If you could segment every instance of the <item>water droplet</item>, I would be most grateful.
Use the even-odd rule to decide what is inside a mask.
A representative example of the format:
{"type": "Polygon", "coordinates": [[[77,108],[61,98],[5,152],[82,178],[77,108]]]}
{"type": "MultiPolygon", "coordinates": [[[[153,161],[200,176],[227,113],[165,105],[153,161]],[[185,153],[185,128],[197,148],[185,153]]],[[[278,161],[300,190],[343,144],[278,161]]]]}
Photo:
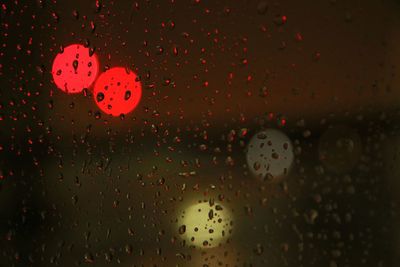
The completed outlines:
{"type": "Polygon", "coordinates": [[[73,63],[73,67],[76,73],[79,64],[78,60],[74,60],[73,63]]]}
{"type": "Polygon", "coordinates": [[[256,255],[260,255],[263,254],[264,250],[263,246],[261,244],[257,244],[255,250],[254,248],[254,252],[256,255]]]}
{"type": "Polygon", "coordinates": [[[211,208],[208,214],[209,219],[212,220],[214,216],[214,213],[212,209],[211,208]]]}
{"type": "Polygon", "coordinates": [[[96,97],[98,103],[99,102],[100,102],[104,100],[104,94],[101,92],[99,92],[96,97]]]}
{"type": "Polygon", "coordinates": [[[129,90],[128,89],[125,93],[124,99],[127,100],[131,97],[131,91],[129,90]]]}
{"type": "Polygon", "coordinates": [[[186,231],[186,225],[181,225],[178,230],[179,234],[181,234],[181,235],[185,233],[186,231]]]}

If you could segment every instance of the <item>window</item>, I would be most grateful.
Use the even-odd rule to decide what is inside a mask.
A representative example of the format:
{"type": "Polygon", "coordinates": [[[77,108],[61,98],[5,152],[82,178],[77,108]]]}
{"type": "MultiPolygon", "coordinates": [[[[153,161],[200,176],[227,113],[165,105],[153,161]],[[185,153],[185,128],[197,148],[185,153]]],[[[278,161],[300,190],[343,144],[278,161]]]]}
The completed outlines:
{"type": "Polygon", "coordinates": [[[400,102],[398,65],[400,61],[400,2],[396,0],[356,1],[249,1],[166,0],[110,1],[12,0],[1,3],[0,95],[0,266],[121,266],[125,267],[220,266],[396,267],[400,261],[399,202],[400,102]]]}

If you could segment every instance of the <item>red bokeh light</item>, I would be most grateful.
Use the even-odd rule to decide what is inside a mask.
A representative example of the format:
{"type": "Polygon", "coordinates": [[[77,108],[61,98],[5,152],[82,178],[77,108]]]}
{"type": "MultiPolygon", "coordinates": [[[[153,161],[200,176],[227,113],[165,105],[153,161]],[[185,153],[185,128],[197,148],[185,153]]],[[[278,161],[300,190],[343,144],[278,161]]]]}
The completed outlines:
{"type": "Polygon", "coordinates": [[[140,100],[142,92],[142,86],[136,74],[132,71],[122,67],[114,67],[101,74],[98,78],[95,84],[93,93],[95,101],[99,108],[106,113],[115,116],[128,113],[135,109],[140,100]]]}
{"type": "Polygon", "coordinates": [[[59,89],[67,93],[79,93],[85,88],[89,88],[95,80],[99,71],[99,62],[95,54],[90,55],[90,50],[82,45],[78,44],[72,44],[72,45],[65,47],[61,53],[57,54],[53,62],[52,73],[53,78],[56,85],[59,89]]]}

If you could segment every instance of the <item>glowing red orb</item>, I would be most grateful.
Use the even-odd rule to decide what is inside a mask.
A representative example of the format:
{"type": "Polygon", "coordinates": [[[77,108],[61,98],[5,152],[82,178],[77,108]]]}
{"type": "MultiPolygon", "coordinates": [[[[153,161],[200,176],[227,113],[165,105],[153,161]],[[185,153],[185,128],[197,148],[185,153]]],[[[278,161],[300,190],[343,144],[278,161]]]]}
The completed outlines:
{"type": "Polygon", "coordinates": [[[90,52],[90,50],[82,45],[78,44],[72,44],[72,45],[65,47],[61,53],[57,54],[53,62],[52,71],[52,76],[57,87],[61,90],[67,93],[79,93],[85,88],[89,88],[95,80],[99,71],[99,63],[96,55],[90,52]]]}
{"type": "Polygon", "coordinates": [[[98,78],[95,84],[93,93],[95,101],[99,108],[106,113],[115,116],[128,113],[135,109],[139,102],[142,94],[142,86],[136,74],[131,70],[121,67],[114,67],[101,74],[98,78]]]}

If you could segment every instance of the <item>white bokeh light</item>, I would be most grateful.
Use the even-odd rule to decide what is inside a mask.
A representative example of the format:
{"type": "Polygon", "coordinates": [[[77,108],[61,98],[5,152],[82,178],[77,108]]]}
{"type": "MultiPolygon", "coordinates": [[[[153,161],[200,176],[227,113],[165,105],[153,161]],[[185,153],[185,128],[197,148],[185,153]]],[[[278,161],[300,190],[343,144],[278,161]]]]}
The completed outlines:
{"type": "Polygon", "coordinates": [[[284,133],[276,129],[267,129],[254,135],[248,144],[246,156],[248,166],[252,173],[262,180],[268,180],[285,176],[289,171],[294,159],[293,148],[291,141],[284,133]]]}

